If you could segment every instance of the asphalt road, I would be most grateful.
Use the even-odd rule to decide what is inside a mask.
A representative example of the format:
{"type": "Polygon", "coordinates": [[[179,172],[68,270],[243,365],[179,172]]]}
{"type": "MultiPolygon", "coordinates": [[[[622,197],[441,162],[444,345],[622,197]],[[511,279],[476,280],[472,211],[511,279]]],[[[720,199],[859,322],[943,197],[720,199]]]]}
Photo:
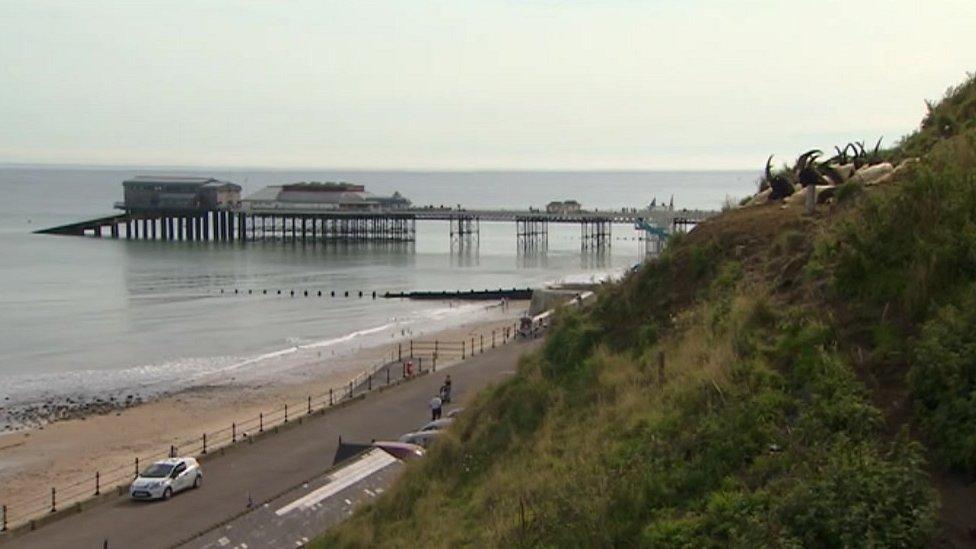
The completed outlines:
{"type": "MultiPolygon", "coordinates": [[[[0,542],[2,548],[103,548],[107,539],[109,548],[161,548],[179,545],[239,516],[247,509],[249,495],[257,505],[273,500],[283,493],[321,476],[330,467],[339,439],[368,442],[372,439],[392,439],[423,424],[429,417],[427,402],[437,391],[444,378],[440,372],[405,383],[328,413],[304,419],[302,424],[239,446],[202,464],[206,481],[201,489],[180,493],[167,502],[134,502],[121,497],[44,526],[33,532],[0,542]]],[[[456,402],[462,403],[475,392],[514,373],[518,356],[539,344],[537,340],[511,344],[489,351],[449,368],[456,402]]]]}
{"type": "Polygon", "coordinates": [[[314,481],[301,486],[277,499],[259,506],[252,511],[183,545],[180,549],[293,549],[303,546],[349,516],[360,503],[376,497],[388,487],[403,469],[403,462],[394,459],[380,470],[331,495],[320,498],[315,493],[334,483],[327,474],[314,481]],[[313,499],[306,505],[295,505],[310,497],[313,499]]]}

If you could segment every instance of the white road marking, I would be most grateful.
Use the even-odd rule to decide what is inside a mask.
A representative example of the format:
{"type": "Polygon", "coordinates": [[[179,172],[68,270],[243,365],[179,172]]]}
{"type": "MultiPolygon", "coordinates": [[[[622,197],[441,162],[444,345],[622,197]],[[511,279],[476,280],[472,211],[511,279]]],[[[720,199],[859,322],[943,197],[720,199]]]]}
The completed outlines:
{"type": "Polygon", "coordinates": [[[218,544],[222,547],[226,546],[230,544],[230,540],[226,537],[222,537],[217,540],[218,544]]]}
{"type": "Polygon", "coordinates": [[[389,465],[398,461],[388,453],[379,449],[373,449],[352,463],[341,468],[329,476],[327,484],[280,508],[274,513],[278,516],[282,516],[296,509],[309,507],[316,504],[389,465]]]}

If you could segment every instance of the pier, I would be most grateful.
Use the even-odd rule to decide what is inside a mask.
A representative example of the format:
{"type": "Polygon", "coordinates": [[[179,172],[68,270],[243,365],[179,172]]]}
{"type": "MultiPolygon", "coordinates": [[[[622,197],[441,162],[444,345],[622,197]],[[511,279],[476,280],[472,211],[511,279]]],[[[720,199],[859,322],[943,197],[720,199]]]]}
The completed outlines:
{"type": "Polygon", "coordinates": [[[415,242],[417,222],[447,222],[452,250],[471,250],[477,247],[482,222],[514,223],[519,251],[528,255],[547,251],[550,224],[579,224],[582,251],[605,251],[611,246],[613,224],[625,224],[642,231],[642,240],[660,240],[660,235],[687,229],[716,212],[676,210],[672,207],[626,208],[612,211],[586,210],[575,200],[552,201],[545,209],[481,209],[417,207],[399,193],[388,196],[377,196],[367,192],[364,186],[342,182],[305,182],[267,187],[242,199],[240,185],[207,177],[167,176],[137,176],[123,182],[124,201],[114,204],[122,213],[35,231],[41,234],[49,234],[183,242],[234,242],[279,241],[294,243],[377,241],[388,242],[415,242]]]}
{"type": "Polygon", "coordinates": [[[570,214],[553,214],[528,210],[430,210],[418,209],[387,211],[351,212],[292,211],[277,213],[222,209],[188,211],[184,210],[132,210],[119,214],[38,230],[38,234],[67,235],[122,239],[185,242],[236,242],[279,241],[298,244],[322,242],[354,242],[358,241],[415,242],[417,222],[448,221],[452,244],[477,241],[481,222],[513,222],[516,227],[516,239],[520,251],[544,251],[548,246],[549,224],[579,224],[582,250],[603,250],[611,246],[613,224],[626,224],[636,227],[652,224],[667,232],[683,231],[716,213],[702,210],[661,210],[618,212],[582,212],[570,214]]]}

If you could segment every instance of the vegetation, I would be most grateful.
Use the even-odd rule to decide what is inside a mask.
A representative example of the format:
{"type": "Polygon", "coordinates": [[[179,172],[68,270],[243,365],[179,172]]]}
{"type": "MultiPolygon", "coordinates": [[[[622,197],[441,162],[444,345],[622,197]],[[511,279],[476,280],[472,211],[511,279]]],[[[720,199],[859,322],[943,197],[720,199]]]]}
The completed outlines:
{"type": "Polygon", "coordinates": [[[933,474],[976,473],[976,179],[976,86],[972,78],[931,109],[921,129],[885,154],[893,158],[922,157],[922,161],[880,188],[848,183],[812,219],[777,206],[734,209],[669,243],[668,252],[622,282],[603,289],[596,304],[583,311],[563,310],[542,350],[522,360],[517,376],[483,393],[422,462],[413,463],[392,489],[318,542],[322,546],[557,546],[740,547],[927,546],[938,532],[939,501],[923,457],[931,453],[942,467],[933,474]],[[909,409],[903,411],[880,395],[904,394],[909,409]]]}
{"type": "Polygon", "coordinates": [[[922,122],[919,130],[904,138],[897,148],[893,152],[892,156],[897,159],[924,156],[941,142],[972,131],[976,128],[976,74],[970,74],[966,81],[947,90],[944,98],[937,103],[927,101],[928,112],[922,122]]]}

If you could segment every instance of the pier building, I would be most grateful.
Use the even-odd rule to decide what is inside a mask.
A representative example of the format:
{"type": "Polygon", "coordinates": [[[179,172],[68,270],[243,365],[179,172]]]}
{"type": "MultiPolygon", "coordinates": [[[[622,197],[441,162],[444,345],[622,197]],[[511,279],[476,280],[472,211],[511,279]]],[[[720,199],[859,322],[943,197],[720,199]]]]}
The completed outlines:
{"type": "Polygon", "coordinates": [[[115,204],[117,208],[129,211],[201,211],[237,208],[240,204],[241,187],[236,184],[205,177],[159,176],[137,176],[123,182],[124,202],[115,204]]]}
{"type": "Polygon", "coordinates": [[[321,211],[366,212],[401,210],[409,208],[412,202],[397,192],[390,196],[377,196],[367,192],[364,186],[347,183],[335,183],[304,182],[266,187],[242,200],[243,210],[249,212],[294,211],[321,211]]]}

